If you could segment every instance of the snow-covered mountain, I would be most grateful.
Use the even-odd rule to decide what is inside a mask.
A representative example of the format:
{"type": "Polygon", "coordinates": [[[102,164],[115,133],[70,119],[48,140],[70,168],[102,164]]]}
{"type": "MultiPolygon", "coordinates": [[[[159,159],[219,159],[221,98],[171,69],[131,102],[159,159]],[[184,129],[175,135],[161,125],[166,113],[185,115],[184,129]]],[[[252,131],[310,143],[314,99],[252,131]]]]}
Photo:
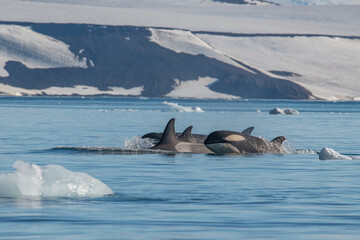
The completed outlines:
{"type": "Polygon", "coordinates": [[[243,64],[239,61],[213,48],[188,31],[125,26],[114,26],[75,24],[6,23],[0,25],[0,29],[16,30],[18,35],[24,37],[23,41],[0,41],[1,49],[14,49],[17,54],[16,58],[9,54],[3,54],[9,59],[2,59],[5,64],[1,72],[5,73],[0,79],[0,92],[15,95],[70,95],[74,94],[87,95],[102,94],[156,97],[168,96],[175,97],[214,98],[279,98],[302,99],[311,97],[311,93],[304,88],[290,81],[265,74],[243,64]],[[42,57],[52,51],[51,56],[58,61],[52,64],[50,58],[48,67],[41,64],[48,59],[42,57]],[[38,47],[32,59],[28,59],[34,44],[38,47]],[[69,63],[69,58],[74,61],[69,63]]]}
{"type": "MultiPolygon", "coordinates": [[[[82,0],[26,0],[0,0],[0,92],[16,95],[66,95],[77,94],[84,95],[103,94],[131,96],[157,96],[212,98],[281,98],[300,99],[317,98],[333,100],[340,99],[347,100],[360,98],[359,66],[360,58],[360,18],[359,13],[360,5],[324,6],[279,6],[260,1],[253,7],[254,1],[242,1],[249,4],[236,4],[232,1],[188,0],[141,0],[137,1],[121,0],[86,1],[82,0]]],[[[287,5],[284,0],[270,1],[287,5]]],[[[333,0],[332,4],[347,3],[333,0]]],[[[306,1],[297,1],[300,5],[306,1]]]]}
{"type": "Polygon", "coordinates": [[[273,0],[270,2],[276,3],[282,5],[359,5],[360,3],[358,0],[273,0]]]}

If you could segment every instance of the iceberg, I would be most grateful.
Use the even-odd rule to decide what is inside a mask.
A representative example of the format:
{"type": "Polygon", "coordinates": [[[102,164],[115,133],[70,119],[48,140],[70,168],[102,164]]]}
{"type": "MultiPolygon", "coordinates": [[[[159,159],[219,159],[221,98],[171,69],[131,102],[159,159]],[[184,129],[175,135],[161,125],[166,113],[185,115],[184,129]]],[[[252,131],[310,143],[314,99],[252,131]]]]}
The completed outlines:
{"type": "Polygon", "coordinates": [[[23,196],[46,197],[97,197],[112,194],[114,193],[109,187],[99,180],[85,173],[79,172],[73,172],[59,165],[47,165],[42,167],[35,164],[31,164],[21,161],[17,161],[12,165],[16,170],[12,173],[0,174],[0,197],[19,197],[23,196]]]}
{"type": "Polygon", "coordinates": [[[282,109],[277,107],[276,107],[268,112],[271,114],[299,114],[299,112],[297,110],[289,108],[282,109]]]}
{"type": "Polygon", "coordinates": [[[352,160],[352,158],[348,156],[343,155],[337,152],[333,149],[331,148],[325,147],[320,151],[319,155],[319,159],[322,160],[352,160]]]}

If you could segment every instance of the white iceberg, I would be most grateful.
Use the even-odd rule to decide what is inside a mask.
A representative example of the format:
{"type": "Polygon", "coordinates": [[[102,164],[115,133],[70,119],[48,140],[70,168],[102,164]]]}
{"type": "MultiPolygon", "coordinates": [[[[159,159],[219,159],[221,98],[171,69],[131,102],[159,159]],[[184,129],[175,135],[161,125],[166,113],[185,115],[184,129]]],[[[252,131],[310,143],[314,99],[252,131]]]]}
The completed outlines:
{"type": "Polygon", "coordinates": [[[289,108],[282,109],[277,107],[276,107],[268,112],[271,114],[299,114],[299,112],[297,110],[289,108]]]}
{"type": "Polygon", "coordinates": [[[14,173],[0,174],[0,197],[19,197],[24,196],[47,197],[94,197],[108,195],[114,193],[109,187],[99,180],[85,173],[79,172],[73,172],[59,165],[48,165],[41,167],[35,164],[31,164],[21,161],[17,161],[12,165],[16,170],[14,173]]]}
{"type": "Polygon", "coordinates": [[[334,149],[325,147],[320,151],[319,155],[319,159],[322,160],[352,160],[352,158],[348,156],[343,155],[335,151],[334,149]]]}

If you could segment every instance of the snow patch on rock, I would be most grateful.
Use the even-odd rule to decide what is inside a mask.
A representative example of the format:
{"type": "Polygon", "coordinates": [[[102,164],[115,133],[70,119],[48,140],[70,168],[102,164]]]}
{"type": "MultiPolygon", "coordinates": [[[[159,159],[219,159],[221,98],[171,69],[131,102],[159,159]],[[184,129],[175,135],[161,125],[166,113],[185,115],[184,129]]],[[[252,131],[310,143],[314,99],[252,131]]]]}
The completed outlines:
{"type": "MultiPolygon", "coordinates": [[[[199,37],[210,44],[217,49],[242,61],[263,72],[268,72],[275,70],[297,73],[292,76],[284,77],[302,86],[311,91],[314,96],[327,100],[354,100],[359,98],[360,80],[359,82],[360,70],[359,66],[360,58],[360,40],[335,37],[308,37],[304,36],[288,37],[283,36],[275,37],[270,36],[248,37],[236,37],[200,34],[199,37]]],[[[276,76],[280,78],[283,76],[276,76]]]]}
{"type": "Polygon", "coordinates": [[[81,60],[71,52],[68,45],[54,38],[35,32],[29,27],[14,25],[0,24],[0,77],[6,77],[10,75],[5,69],[6,62],[11,61],[17,61],[22,63],[29,68],[48,68],[71,67],[87,68],[86,60],[82,59],[81,60]]]}
{"type": "Polygon", "coordinates": [[[235,66],[243,69],[250,72],[255,73],[249,69],[238,63],[222,52],[214,48],[198,37],[191,32],[190,31],[178,30],[159,29],[149,28],[152,34],[150,38],[151,41],[163,47],[174,51],[177,53],[185,53],[194,55],[198,55],[202,54],[210,58],[213,58],[218,60],[235,66]]]}
{"type": "Polygon", "coordinates": [[[174,89],[169,93],[165,95],[165,97],[180,98],[189,98],[210,99],[239,99],[240,97],[235,96],[216,92],[209,89],[209,85],[210,85],[218,80],[216,78],[206,77],[200,77],[196,80],[180,81],[177,79],[174,80],[175,84],[174,89]]]}
{"type": "Polygon", "coordinates": [[[97,88],[98,87],[80,85],[76,85],[72,87],[52,87],[44,89],[27,89],[15,87],[8,85],[0,83],[0,93],[7,95],[17,96],[30,95],[60,95],[64,96],[79,95],[108,95],[131,96],[140,96],[144,88],[143,86],[131,88],[132,89],[127,89],[120,87],[109,87],[110,90],[106,91],[102,91],[97,88]]]}

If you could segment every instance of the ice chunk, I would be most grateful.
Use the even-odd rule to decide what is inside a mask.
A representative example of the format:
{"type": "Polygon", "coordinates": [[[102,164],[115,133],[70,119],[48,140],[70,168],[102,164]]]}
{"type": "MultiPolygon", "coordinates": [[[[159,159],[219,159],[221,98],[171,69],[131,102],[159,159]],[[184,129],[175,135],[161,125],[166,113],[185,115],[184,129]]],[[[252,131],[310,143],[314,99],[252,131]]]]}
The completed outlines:
{"type": "Polygon", "coordinates": [[[271,114],[299,114],[299,112],[297,110],[289,108],[282,109],[277,107],[276,107],[268,112],[271,114]]]}
{"type": "Polygon", "coordinates": [[[13,166],[16,170],[15,172],[6,174],[0,174],[0,197],[34,196],[49,197],[86,197],[101,196],[111,194],[114,192],[106,185],[97,179],[85,173],[79,172],[73,172],[59,165],[48,165],[41,167],[35,164],[31,164],[20,161],[16,161],[13,166]]]}
{"type": "Polygon", "coordinates": [[[322,149],[319,154],[319,159],[322,160],[352,160],[352,158],[348,156],[342,155],[334,150],[335,149],[328,148],[326,147],[322,149]]]}

